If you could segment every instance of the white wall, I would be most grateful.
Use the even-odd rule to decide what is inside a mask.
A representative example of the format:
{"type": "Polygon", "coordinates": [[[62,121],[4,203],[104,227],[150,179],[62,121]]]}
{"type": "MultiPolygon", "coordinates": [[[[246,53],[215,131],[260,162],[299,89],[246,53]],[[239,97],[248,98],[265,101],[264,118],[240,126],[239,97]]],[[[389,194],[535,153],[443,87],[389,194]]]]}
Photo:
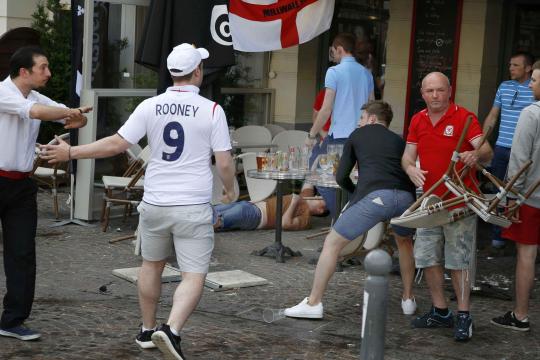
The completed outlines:
{"type": "Polygon", "coordinates": [[[31,15],[35,10],[39,0],[0,0],[0,35],[11,29],[24,26],[29,27],[32,21],[31,15]]]}

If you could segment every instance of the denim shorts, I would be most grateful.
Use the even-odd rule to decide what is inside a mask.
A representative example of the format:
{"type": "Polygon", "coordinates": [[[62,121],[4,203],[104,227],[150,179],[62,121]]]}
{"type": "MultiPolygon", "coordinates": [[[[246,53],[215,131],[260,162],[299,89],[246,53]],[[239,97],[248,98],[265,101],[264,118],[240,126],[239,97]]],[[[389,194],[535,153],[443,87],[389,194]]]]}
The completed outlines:
{"type": "Polygon", "coordinates": [[[172,252],[173,245],[179,267],[182,272],[207,273],[214,245],[214,233],[212,225],[212,210],[210,204],[204,204],[180,206],[171,206],[163,207],[141,202],[137,208],[140,214],[139,229],[139,234],[141,242],[141,254],[144,259],[150,261],[161,261],[166,259],[172,252]]]}
{"type": "MultiPolygon", "coordinates": [[[[442,264],[444,258],[445,268],[453,270],[462,270],[469,269],[471,262],[471,256],[474,256],[473,244],[475,243],[477,218],[476,214],[449,224],[432,228],[418,228],[416,238],[414,245],[414,255],[417,268],[425,268],[442,264]]],[[[457,209],[453,211],[461,211],[461,209],[457,209]]]]}
{"type": "MultiPolygon", "coordinates": [[[[410,192],[394,189],[381,189],[370,193],[360,200],[344,210],[336,222],[333,229],[343,237],[351,241],[365,233],[378,223],[382,221],[387,221],[394,217],[400,216],[414,201],[414,197],[410,192]]],[[[397,235],[402,236],[408,236],[414,234],[415,229],[392,225],[392,228],[397,235]]]]}
{"type": "Polygon", "coordinates": [[[214,206],[214,217],[215,215],[214,223],[216,222],[218,217],[221,221],[221,225],[218,230],[256,230],[261,220],[261,212],[259,208],[251,202],[245,201],[241,201],[228,204],[221,204],[214,206]]]}

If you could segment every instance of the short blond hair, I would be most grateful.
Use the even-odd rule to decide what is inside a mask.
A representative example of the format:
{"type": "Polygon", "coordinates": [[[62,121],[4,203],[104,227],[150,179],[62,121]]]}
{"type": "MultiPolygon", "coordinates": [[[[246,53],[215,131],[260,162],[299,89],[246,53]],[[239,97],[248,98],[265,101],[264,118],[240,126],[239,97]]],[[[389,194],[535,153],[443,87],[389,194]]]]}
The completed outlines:
{"type": "Polygon", "coordinates": [[[533,71],[536,70],[540,70],[540,60],[537,61],[533,63],[535,64],[532,65],[532,69],[533,71]]]}

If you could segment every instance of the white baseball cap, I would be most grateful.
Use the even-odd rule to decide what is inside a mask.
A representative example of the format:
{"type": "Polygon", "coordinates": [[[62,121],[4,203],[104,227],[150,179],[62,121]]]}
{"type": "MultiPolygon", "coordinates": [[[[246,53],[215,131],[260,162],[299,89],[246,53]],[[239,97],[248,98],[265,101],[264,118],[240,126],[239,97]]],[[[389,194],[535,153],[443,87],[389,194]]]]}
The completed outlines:
{"type": "Polygon", "coordinates": [[[203,48],[196,48],[194,45],[183,43],[173,48],[173,49],[167,58],[167,67],[172,76],[182,76],[191,73],[200,63],[203,59],[207,59],[209,56],[209,52],[203,48]]]}

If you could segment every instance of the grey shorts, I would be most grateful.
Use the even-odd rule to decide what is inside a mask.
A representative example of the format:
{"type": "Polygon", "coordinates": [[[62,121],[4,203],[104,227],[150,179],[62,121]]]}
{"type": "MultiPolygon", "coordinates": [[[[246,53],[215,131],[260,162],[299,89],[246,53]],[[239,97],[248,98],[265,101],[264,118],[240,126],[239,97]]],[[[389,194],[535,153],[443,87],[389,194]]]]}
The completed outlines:
{"type": "Polygon", "coordinates": [[[214,233],[212,223],[212,208],[210,204],[162,207],[142,202],[137,208],[140,214],[139,233],[141,244],[141,254],[144,259],[150,261],[163,261],[172,253],[173,245],[180,270],[184,272],[207,273],[214,244],[214,233]]]}
{"type": "Polygon", "coordinates": [[[476,241],[476,233],[477,217],[474,215],[449,224],[432,228],[418,228],[416,234],[416,239],[414,245],[414,255],[417,268],[424,268],[442,264],[444,258],[445,268],[453,270],[460,270],[469,269],[471,262],[471,258],[474,254],[474,248],[476,241]]]}

